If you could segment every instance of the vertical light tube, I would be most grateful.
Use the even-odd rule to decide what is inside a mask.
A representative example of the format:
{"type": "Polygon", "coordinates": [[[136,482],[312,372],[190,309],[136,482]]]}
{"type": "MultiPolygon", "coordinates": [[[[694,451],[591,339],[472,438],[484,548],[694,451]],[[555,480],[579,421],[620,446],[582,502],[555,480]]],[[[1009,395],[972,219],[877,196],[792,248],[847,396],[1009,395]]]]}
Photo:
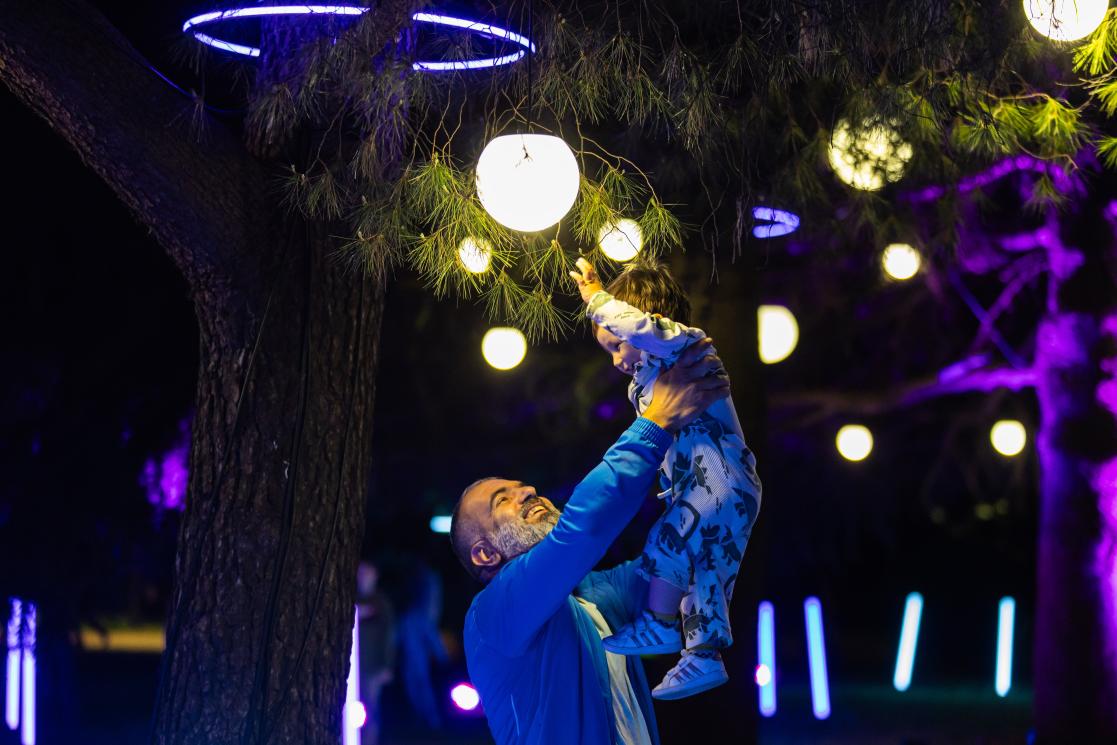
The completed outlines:
{"type": "Polygon", "coordinates": [[[774,639],[774,609],[772,603],[765,601],[760,603],[758,615],[758,662],[757,681],[759,688],[759,705],[760,713],[766,717],[772,717],[776,711],[776,673],[774,639]]]}
{"type": "Polygon", "coordinates": [[[903,616],[901,633],[893,681],[896,690],[902,692],[907,690],[912,680],[914,660],[923,604],[923,596],[919,593],[913,592],[907,595],[903,616]]]}
{"type": "Polygon", "coordinates": [[[25,611],[23,631],[22,690],[21,745],[35,745],[36,737],[36,666],[35,652],[36,638],[36,608],[34,604],[27,603],[25,611]]]}
{"type": "Polygon", "coordinates": [[[10,615],[7,625],[6,641],[7,645],[6,676],[5,680],[6,690],[5,721],[9,730],[16,730],[19,725],[20,667],[21,646],[20,637],[20,629],[22,621],[22,602],[17,598],[12,598],[10,615]]]}
{"type": "Polygon", "coordinates": [[[1012,597],[1003,597],[999,604],[995,688],[998,696],[1006,697],[1011,687],[1012,660],[1014,628],[1015,602],[1012,597]]]}
{"type": "Polygon", "coordinates": [[[351,650],[349,675],[347,681],[347,687],[346,700],[343,713],[343,745],[360,745],[360,739],[359,726],[353,712],[355,708],[359,703],[359,672],[358,668],[359,654],[359,611],[355,611],[351,650]]]}
{"type": "Polygon", "coordinates": [[[805,599],[804,606],[807,630],[808,657],[811,682],[812,703],[814,716],[818,719],[827,719],[831,712],[827,672],[821,606],[817,596],[805,599]]]}

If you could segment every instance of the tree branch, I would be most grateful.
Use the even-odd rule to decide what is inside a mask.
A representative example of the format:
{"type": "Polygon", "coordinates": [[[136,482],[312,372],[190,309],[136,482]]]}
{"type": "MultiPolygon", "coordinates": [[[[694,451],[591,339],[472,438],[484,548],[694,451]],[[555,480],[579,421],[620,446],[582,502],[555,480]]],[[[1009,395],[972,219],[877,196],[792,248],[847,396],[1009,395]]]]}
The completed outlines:
{"type": "Polygon", "coordinates": [[[211,127],[203,145],[184,132],[193,107],[159,79],[151,66],[97,10],[81,0],[3,0],[0,4],[0,80],[74,148],[83,161],[97,173],[148,228],[183,273],[196,297],[206,293],[208,306],[236,296],[231,287],[256,277],[246,264],[265,243],[262,233],[269,221],[260,217],[268,208],[263,170],[229,131],[219,125],[211,127]]]}
{"type": "Polygon", "coordinates": [[[1019,369],[1004,367],[990,368],[985,366],[989,359],[984,355],[975,355],[949,366],[936,375],[906,383],[889,390],[878,393],[862,393],[825,390],[819,391],[800,391],[774,395],[770,400],[771,411],[791,416],[793,412],[803,411],[802,416],[795,421],[796,427],[809,426],[839,415],[851,415],[874,416],[912,407],[942,396],[1005,389],[1015,391],[1034,386],[1036,377],[1032,368],[1019,369]]]}

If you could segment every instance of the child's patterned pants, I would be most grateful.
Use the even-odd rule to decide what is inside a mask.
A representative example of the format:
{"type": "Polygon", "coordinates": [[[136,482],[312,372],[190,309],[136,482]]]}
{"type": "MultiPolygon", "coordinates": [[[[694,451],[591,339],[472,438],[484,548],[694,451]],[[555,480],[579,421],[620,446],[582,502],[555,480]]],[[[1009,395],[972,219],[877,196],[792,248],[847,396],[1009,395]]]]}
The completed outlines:
{"type": "Polygon", "coordinates": [[[660,579],[685,591],[680,608],[687,649],[702,645],[722,648],[732,643],[728,611],[741,560],[760,506],[761,486],[755,470],[755,458],[738,435],[723,432],[704,416],[694,424],[683,429],[668,455],[671,472],[671,493],[666,510],[650,531],[639,567],[641,575],[660,579]]]}

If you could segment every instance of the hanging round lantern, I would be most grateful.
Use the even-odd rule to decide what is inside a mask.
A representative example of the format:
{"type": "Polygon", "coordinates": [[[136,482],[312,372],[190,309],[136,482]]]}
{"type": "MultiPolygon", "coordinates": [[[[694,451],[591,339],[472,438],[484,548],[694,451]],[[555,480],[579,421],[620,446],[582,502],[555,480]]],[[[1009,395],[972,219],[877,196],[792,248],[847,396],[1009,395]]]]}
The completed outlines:
{"type": "Polygon", "coordinates": [[[557,224],[573,205],[579,191],[580,177],[577,161],[569,146],[558,137],[536,134],[515,134],[496,137],[482,151],[476,167],[476,185],[479,200],[487,212],[498,222],[511,229],[523,232],[539,231],[557,224]]]}
{"type": "Polygon", "coordinates": [[[1055,41],[1066,42],[1082,39],[1094,32],[1102,22],[1108,9],[1108,0],[1023,0],[1024,13],[1032,27],[1041,34],[1055,41]]]}
{"type": "Polygon", "coordinates": [[[873,437],[870,430],[862,424],[850,424],[840,428],[836,437],[836,446],[842,457],[849,461],[856,462],[863,460],[868,457],[873,448],[873,437]]]}
{"type": "Polygon", "coordinates": [[[624,262],[632,260],[641,251],[643,238],[640,226],[635,220],[623,218],[614,222],[608,222],[602,226],[598,236],[599,245],[603,253],[612,260],[618,262],[624,262]]]}
{"type": "Polygon", "coordinates": [[[460,261],[469,272],[476,273],[482,273],[486,271],[490,264],[492,253],[492,246],[490,242],[484,239],[478,239],[471,237],[466,237],[460,244],[458,253],[460,261]]]}
{"type": "Polygon", "coordinates": [[[829,152],[829,163],[839,179],[856,189],[871,191],[879,190],[887,183],[899,180],[913,154],[912,146],[904,140],[893,125],[871,120],[864,120],[860,127],[855,128],[843,118],[833,130],[829,152]]]}
{"type": "Polygon", "coordinates": [[[894,243],[887,246],[882,254],[881,259],[882,266],[886,274],[893,279],[903,281],[910,279],[919,271],[921,264],[921,255],[915,248],[908,244],[900,243],[894,243]]]}
{"type": "Polygon", "coordinates": [[[1024,426],[1019,420],[1000,420],[994,424],[990,432],[990,440],[995,450],[1000,454],[1007,457],[1013,457],[1022,452],[1027,442],[1027,434],[1024,426]]]}
{"type": "Polygon", "coordinates": [[[758,309],[758,339],[760,360],[766,364],[775,364],[787,358],[796,348],[799,336],[798,324],[793,314],[785,307],[777,305],[761,305],[758,309]]]}
{"type": "Polygon", "coordinates": [[[482,341],[482,354],[488,364],[497,370],[509,370],[520,364],[526,355],[527,345],[525,337],[518,329],[507,327],[493,327],[485,334],[482,341]]]}

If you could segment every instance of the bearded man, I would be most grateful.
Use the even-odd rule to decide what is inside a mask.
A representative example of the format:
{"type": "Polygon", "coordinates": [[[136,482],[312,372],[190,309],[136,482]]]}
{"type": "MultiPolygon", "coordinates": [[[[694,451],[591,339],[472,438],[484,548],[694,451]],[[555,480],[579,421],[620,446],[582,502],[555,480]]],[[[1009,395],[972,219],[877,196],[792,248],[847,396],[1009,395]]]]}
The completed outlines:
{"type": "Polygon", "coordinates": [[[654,385],[652,403],[606,452],[602,460],[575,489],[563,512],[521,480],[487,477],[467,486],[454,510],[450,537],[456,554],[471,575],[485,585],[467,610],[464,632],[466,659],[471,679],[481,697],[492,733],[498,745],[659,745],[648,686],[639,659],[607,653],[600,642],[642,610],[647,587],[631,561],[607,571],[591,571],[640,507],[677,432],[715,401],[729,395],[729,381],[707,338],[690,348],[654,385]]]}

